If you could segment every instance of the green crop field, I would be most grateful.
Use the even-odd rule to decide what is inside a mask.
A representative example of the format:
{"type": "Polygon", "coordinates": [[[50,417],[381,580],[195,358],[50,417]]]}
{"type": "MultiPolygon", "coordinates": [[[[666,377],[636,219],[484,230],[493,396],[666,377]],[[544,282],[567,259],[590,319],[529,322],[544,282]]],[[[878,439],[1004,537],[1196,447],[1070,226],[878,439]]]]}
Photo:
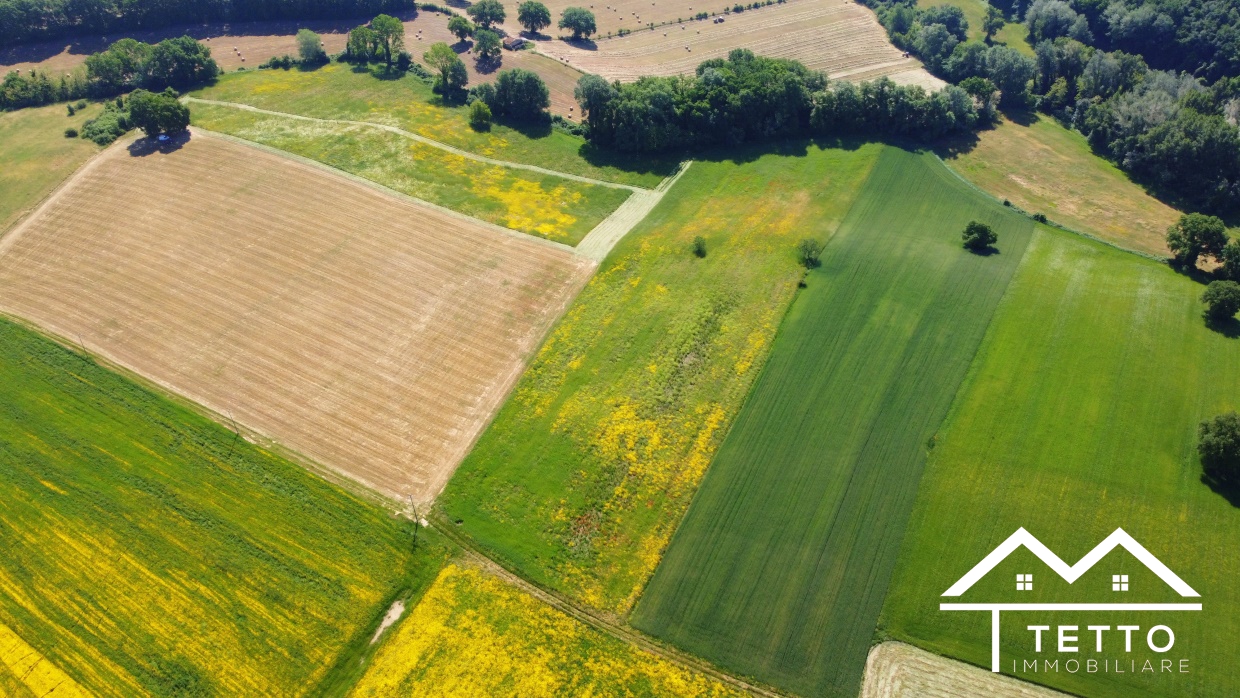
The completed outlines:
{"type": "MultiPolygon", "coordinates": [[[[1060,231],[1039,228],[946,422],[924,478],[882,620],[887,634],[982,666],[990,663],[990,619],[986,613],[938,612],[939,595],[1017,527],[1024,527],[1071,565],[1119,526],[1127,531],[1201,594],[1203,613],[1016,613],[1003,616],[1002,660],[1035,658],[1028,623],[1089,625],[1141,625],[1130,656],[1113,637],[1102,655],[1093,654],[1093,632],[1082,638],[1080,659],[1135,660],[1190,659],[1190,673],[1022,673],[1026,678],[1089,696],[1234,696],[1240,694],[1240,673],[1233,668],[1240,629],[1233,621],[1240,613],[1240,564],[1233,552],[1240,549],[1240,510],[1201,482],[1195,448],[1198,422],[1240,405],[1240,340],[1205,328],[1200,315],[1202,286],[1163,266],[1060,231]],[[1163,656],[1145,647],[1144,628],[1168,624],[1176,634],[1175,648],[1163,656]]],[[[1042,573],[1029,599],[1041,602],[1182,601],[1127,554],[1111,555],[1071,587],[1019,552],[984,579],[972,601],[1021,601],[1011,584],[1016,573],[1042,573]],[[1131,590],[1120,599],[1110,588],[1110,574],[1130,574],[1131,590]]],[[[1045,660],[1072,656],[1046,652],[1045,660]]]]}
{"type": "MultiPolygon", "coordinates": [[[[16,324],[0,319],[0,480],[5,484],[0,513],[0,655],[16,647],[23,654],[38,653],[83,688],[97,696],[162,695],[298,695],[332,683],[337,663],[364,654],[370,637],[391,599],[432,582],[443,560],[443,545],[422,546],[413,554],[409,524],[237,436],[226,429],[16,324]]],[[[0,688],[24,681],[0,669],[0,688]]],[[[1,656],[0,666],[22,657],[1,656]]]]}
{"type": "Polygon", "coordinates": [[[99,149],[94,143],[80,138],[65,138],[64,131],[69,127],[81,129],[83,122],[101,111],[98,105],[93,104],[69,118],[64,104],[24,109],[0,114],[0,235],[22,215],[37,205],[49,193],[99,149]]]}
{"type": "Polygon", "coordinates": [[[634,626],[733,670],[802,695],[855,696],[931,438],[948,409],[993,313],[1024,251],[1033,222],[976,193],[933,157],[887,147],[854,205],[783,322],[769,360],[633,615],[634,626]],[[960,231],[973,218],[991,224],[999,234],[998,253],[982,256],[961,248],[960,231]]]}
{"type": "Polygon", "coordinates": [[[395,80],[345,64],[333,63],[314,70],[279,70],[245,71],[222,75],[214,85],[191,93],[194,97],[247,104],[260,108],[321,118],[374,122],[395,126],[446,144],[497,159],[525,163],[587,177],[653,188],[675,169],[677,161],[646,157],[629,157],[600,152],[586,145],[583,139],[546,127],[517,129],[497,124],[488,132],[476,132],[468,126],[467,108],[445,106],[428,85],[410,74],[395,80]]]}
{"type": "Polygon", "coordinates": [[[549,175],[486,164],[389,132],[368,127],[304,121],[211,104],[192,104],[193,124],[312,159],[418,198],[499,225],[573,246],[624,201],[631,190],[591,184],[549,175]]]}
{"type": "Polygon", "coordinates": [[[798,145],[780,154],[737,153],[738,160],[696,161],[655,209],[617,247],[548,338],[502,410],[458,470],[439,501],[440,513],[496,557],[531,579],[595,607],[619,613],[627,612],[646,582],[768,352],[770,342],[801,277],[794,248],[802,237],[828,238],[839,224],[882,147],[871,144],[841,150],[798,145]],[[694,257],[690,243],[699,235],[706,239],[706,258],[694,257]]]}

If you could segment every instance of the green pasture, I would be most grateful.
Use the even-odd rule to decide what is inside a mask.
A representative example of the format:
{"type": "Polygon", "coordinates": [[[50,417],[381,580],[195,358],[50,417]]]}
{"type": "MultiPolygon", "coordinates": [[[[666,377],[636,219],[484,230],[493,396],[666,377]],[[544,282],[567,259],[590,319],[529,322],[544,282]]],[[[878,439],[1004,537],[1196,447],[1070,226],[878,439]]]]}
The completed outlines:
{"type": "Polygon", "coordinates": [[[794,250],[802,237],[828,239],[843,218],[882,148],[875,144],[827,149],[796,143],[778,152],[740,151],[734,160],[697,160],[646,219],[618,245],[549,336],[498,415],[468,455],[438,501],[438,515],[521,575],[594,607],[623,615],[641,592],[766,357],[772,339],[802,275],[794,250]],[[690,250],[695,236],[705,238],[707,256],[698,259],[690,250]]]}
{"type": "Polygon", "coordinates": [[[1024,251],[1033,223],[975,193],[932,156],[893,148],[886,148],[864,188],[783,322],[769,360],[634,613],[634,626],[730,669],[802,695],[855,696],[931,438],[948,409],[995,308],[1024,251]],[[998,254],[980,256],[962,249],[959,232],[973,218],[991,224],[999,234],[998,254]]]}
{"type": "MultiPolygon", "coordinates": [[[[96,696],[167,695],[300,695],[333,687],[342,660],[364,656],[372,633],[391,600],[433,581],[446,553],[443,543],[422,544],[414,553],[409,524],[188,410],[10,321],[0,319],[0,480],[5,484],[0,513],[0,622],[96,696]]],[[[0,693],[22,681],[0,670],[0,693]]]]}
{"type": "Polygon", "coordinates": [[[100,149],[94,143],[80,138],[65,138],[64,131],[68,128],[81,129],[84,122],[102,111],[98,104],[91,104],[70,118],[64,103],[42,107],[22,109],[0,114],[0,235],[22,215],[33,208],[68,176],[100,149]]]}
{"type": "Polygon", "coordinates": [[[303,121],[210,104],[194,103],[192,113],[194,125],[306,157],[421,199],[504,227],[573,245],[624,202],[631,191],[478,162],[390,132],[367,127],[303,121]]]}
{"type": "MultiPolygon", "coordinates": [[[[1200,593],[1204,612],[1010,613],[1003,616],[1002,657],[1007,672],[1013,659],[1066,659],[1056,651],[1034,652],[1028,624],[1078,625],[1084,638],[1078,659],[1138,661],[1189,659],[1189,673],[1023,673],[1025,678],[1088,697],[1171,696],[1234,696],[1240,694],[1240,673],[1235,666],[1235,648],[1240,641],[1240,586],[1240,510],[1201,481],[1195,449],[1197,423],[1220,412],[1240,408],[1240,339],[1206,328],[1200,316],[1202,286],[1166,267],[1064,232],[1040,227],[1002,304],[948,418],[923,480],[881,623],[886,634],[982,666],[990,663],[989,614],[937,611],[941,593],[1012,532],[1023,526],[1071,565],[1120,526],[1200,593]],[[1089,624],[1142,626],[1130,655],[1113,636],[1102,654],[1094,654],[1094,635],[1083,630],[1089,624]],[[1176,635],[1175,647],[1164,655],[1145,648],[1145,630],[1156,624],[1170,625],[1176,635]]],[[[1071,587],[1022,551],[1010,558],[959,601],[988,602],[1183,602],[1126,552],[1114,553],[1071,587]],[[1015,574],[1035,573],[1034,592],[1016,592],[1015,574]],[[1109,585],[1113,574],[1130,574],[1130,591],[1116,594],[1109,585]]]]}
{"type": "Polygon", "coordinates": [[[426,83],[411,75],[389,76],[380,68],[365,69],[337,62],[314,69],[243,71],[222,75],[214,85],[190,93],[195,97],[242,103],[266,109],[321,118],[376,122],[395,126],[447,144],[496,159],[532,164],[572,174],[652,188],[675,170],[676,160],[621,156],[592,149],[583,139],[545,127],[523,127],[519,129],[497,124],[484,133],[470,128],[466,107],[445,105],[426,83]]]}

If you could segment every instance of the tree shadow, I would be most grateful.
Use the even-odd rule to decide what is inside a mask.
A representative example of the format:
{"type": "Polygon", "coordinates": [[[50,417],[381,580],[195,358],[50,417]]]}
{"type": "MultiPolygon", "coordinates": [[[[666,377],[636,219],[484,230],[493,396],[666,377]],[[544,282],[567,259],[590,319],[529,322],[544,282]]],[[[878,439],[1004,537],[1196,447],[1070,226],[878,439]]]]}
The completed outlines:
{"type": "Polygon", "coordinates": [[[1000,108],[1000,113],[1010,121],[1018,125],[1028,127],[1035,123],[1039,118],[1039,113],[1025,106],[1000,108]]]}
{"type": "Polygon", "coordinates": [[[467,39],[461,39],[450,46],[454,52],[460,55],[471,51],[475,43],[467,39]]]}
{"type": "Polygon", "coordinates": [[[975,248],[965,247],[965,249],[974,255],[980,257],[989,257],[995,255],[1001,254],[1001,252],[997,247],[991,246],[987,246],[983,248],[975,248]]]}
{"type": "Polygon", "coordinates": [[[551,40],[552,36],[535,31],[526,30],[519,32],[518,36],[532,41],[547,40],[551,40]]]}
{"type": "Polygon", "coordinates": [[[389,81],[400,80],[406,75],[407,71],[402,71],[394,65],[390,67],[382,65],[370,71],[376,79],[383,81],[389,81]]]}
{"type": "Polygon", "coordinates": [[[157,154],[169,154],[180,149],[191,140],[192,136],[191,132],[187,130],[180,133],[170,135],[166,141],[161,141],[157,138],[145,136],[136,140],[126,148],[131,157],[144,157],[157,154]]]}
{"type": "Polygon", "coordinates": [[[1240,483],[1225,482],[1214,477],[1206,473],[1202,473],[1199,480],[1208,487],[1212,491],[1222,497],[1235,508],[1240,508],[1240,483]]]}
{"type": "Polygon", "coordinates": [[[574,39],[570,37],[559,37],[560,40],[570,45],[583,50],[593,51],[597,51],[598,49],[596,42],[588,38],[574,39]]]}
{"type": "Polygon", "coordinates": [[[487,58],[479,57],[475,62],[475,71],[482,75],[488,75],[498,70],[502,65],[502,56],[494,58],[487,58]]]}
{"type": "Polygon", "coordinates": [[[496,122],[517,132],[528,138],[533,139],[545,138],[551,134],[552,130],[552,124],[550,119],[532,120],[523,120],[498,118],[496,122]]]}
{"type": "Polygon", "coordinates": [[[1240,338],[1240,322],[1234,317],[1223,319],[1217,319],[1206,317],[1205,322],[1207,328],[1230,339],[1240,338]]]}

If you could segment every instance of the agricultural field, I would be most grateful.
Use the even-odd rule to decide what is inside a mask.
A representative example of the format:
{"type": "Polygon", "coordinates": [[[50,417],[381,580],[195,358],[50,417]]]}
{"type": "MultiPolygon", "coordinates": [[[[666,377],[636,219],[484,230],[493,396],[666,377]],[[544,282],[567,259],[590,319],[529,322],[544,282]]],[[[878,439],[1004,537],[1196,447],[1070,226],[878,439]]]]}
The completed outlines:
{"type": "MultiPolygon", "coordinates": [[[[967,39],[972,40],[984,40],[983,22],[987,5],[987,0],[917,0],[916,5],[920,8],[944,5],[952,5],[961,8],[969,25],[967,39]]],[[[1009,20],[993,39],[995,45],[1007,45],[1030,57],[1034,55],[1033,47],[1029,45],[1027,38],[1028,32],[1023,22],[1009,20]]]]}
{"type": "Polygon", "coordinates": [[[414,552],[409,522],[324,481],[270,451],[254,445],[224,427],[8,320],[0,320],[0,477],[6,485],[0,512],[0,694],[16,696],[299,695],[329,681],[336,665],[364,647],[390,600],[434,579],[444,559],[440,548],[422,545],[414,552]]]}
{"type": "Polygon", "coordinates": [[[501,226],[573,246],[630,196],[630,189],[586,183],[545,174],[487,164],[371,126],[294,119],[206,103],[192,103],[192,116],[194,125],[309,158],[408,195],[501,226]]]}
{"type": "Polygon", "coordinates": [[[0,195],[0,235],[25,214],[37,206],[42,199],[99,150],[95,143],[79,138],[65,138],[64,131],[68,128],[81,129],[83,122],[101,112],[99,105],[93,104],[69,118],[64,104],[0,113],[0,195]]]}
{"type": "Polygon", "coordinates": [[[873,647],[869,654],[860,698],[967,698],[973,696],[989,696],[995,698],[1063,698],[1064,694],[936,655],[899,642],[884,642],[873,647]]]}
{"type": "Polygon", "coordinates": [[[1161,257],[1170,256],[1165,244],[1166,229],[1179,218],[1180,212],[1154,198],[1111,163],[1093,154],[1081,133],[1065,128],[1049,117],[1033,114],[1031,123],[1024,125],[1005,119],[994,128],[982,131],[962,143],[952,143],[941,150],[947,164],[985,191],[1031,212],[1046,214],[1051,221],[1088,234],[1122,247],[1161,257]]]}
{"type": "Polygon", "coordinates": [[[781,152],[743,151],[727,159],[697,160],[650,215],[616,247],[543,345],[505,405],[438,500],[439,516],[526,578],[600,610],[624,615],[637,599],[767,355],[771,341],[802,276],[794,248],[803,237],[830,238],[882,149],[875,143],[828,150],[806,144],[788,144],[781,152]],[[697,235],[705,238],[706,257],[695,258],[690,246],[697,235]]]}
{"type": "Polygon", "coordinates": [[[764,57],[795,59],[812,69],[825,71],[830,78],[860,81],[886,76],[901,84],[917,84],[932,90],[945,84],[925,71],[919,62],[893,46],[872,11],[854,2],[837,0],[791,0],[785,4],[729,15],[723,24],[715,24],[712,20],[688,21],[613,39],[600,39],[595,47],[558,40],[537,42],[537,50],[582,71],[597,74],[610,80],[633,81],[643,76],[693,74],[700,62],[713,58],[725,58],[732,49],[747,48],[764,57]]]}
{"type": "Polygon", "coordinates": [[[633,614],[633,626],[731,670],[800,695],[855,697],[925,459],[927,446],[946,413],[993,312],[1021,258],[1033,225],[1028,219],[977,194],[933,157],[889,147],[884,151],[860,194],[781,324],[770,357],[633,614]],[[982,256],[961,248],[960,232],[971,219],[991,224],[999,235],[998,252],[982,256]]]}
{"type": "MultiPolygon", "coordinates": [[[[1204,612],[1157,615],[1146,612],[1003,614],[1000,660],[1011,674],[1010,660],[1035,658],[1026,623],[1171,625],[1177,638],[1169,655],[1156,655],[1135,640],[1131,656],[1115,643],[1081,659],[1190,659],[1189,673],[1015,673],[1023,678],[1076,694],[1094,696],[1233,696],[1240,693],[1240,675],[1231,669],[1240,630],[1231,620],[1240,606],[1240,592],[1234,582],[1240,567],[1231,551],[1240,548],[1240,510],[1201,481],[1195,447],[1198,422],[1240,406],[1240,340],[1203,326],[1200,285],[1162,265],[1062,231],[1039,227],[946,421],[923,478],[882,619],[884,635],[978,665],[990,665],[990,615],[936,610],[942,593],[998,544],[1022,526],[1067,562],[1075,562],[1120,526],[1200,593],[1204,612]]],[[[1128,602],[1183,601],[1129,555],[1111,554],[1070,587],[1040,566],[1022,549],[1005,560],[960,601],[1098,602],[1115,600],[1110,574],[1130,574],[1128,602]],[[1012,599],[1012,576],[1030,570],[1045,572],[1026,598],[1012,599]]]]}
{"type": "Polygon", "coordinates": [[[199,133],[163,153],[120,144],[102,154],[48,205],[0,243],[0,307],[70,339],[304,456],[390,497],[426,502],[436,494],[506,394],[548,328],[586,280],[594,264],[562,247],[410,202],[287,158],[199,133]]]}
{"type": "Polygon", "coordinates": [[[673,159],[664,160],[599,154],[587,146],[583,139],[550,129],[527,134],[498,124],[488,132],[477,132],[470,128],[465,107],[445,107],[427,84],[410,75],[392,81],[344,64],[330,64],[315,70],[265,70],[223,75],[216,84],[191,93],[193,97],[244,104],[265,109],[319,118],[370,122],[394,126],[446,144],[491,158],[540,166],[548,169],[611,182],[653,188],[679,164],[673,159]]]}
{"type": "Polygon", "coordinates": [[[357,698],[431,695],[463,698],[482,695],[507,695],[531,698],[561,696],[639,696],[720,697],[745,695],[713,679],[700,675],[589,627],[516,588],[470,565],[448,564],[418,604],[379,651],[350,695],[357,698]]]}

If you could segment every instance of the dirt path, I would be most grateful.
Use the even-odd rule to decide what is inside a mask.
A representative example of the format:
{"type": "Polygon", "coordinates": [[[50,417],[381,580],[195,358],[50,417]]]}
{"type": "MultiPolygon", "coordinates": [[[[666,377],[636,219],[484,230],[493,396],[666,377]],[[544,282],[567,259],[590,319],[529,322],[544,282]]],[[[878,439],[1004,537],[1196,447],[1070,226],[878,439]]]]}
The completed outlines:
{"type": "Polygon", "coordinates": [[[992,698],[1065,698],[1065,694],[931,653],[900,642],[885,642],[871,649],[868,659],[860,698],[973,698],[978,695],[992,698]]]}
{"type": "Polygon", "coordinates": [[[673,176],[665,179],[655,190],[635,192],[618,208],[585,236],[577,245],[576,251],[580,254],[601,263],[618,242],[646,217],[693,162],[685,160],[673,176]]]}
{"type": "Polygon", "coordinates": [[[202,99],[188,96],[181,99],[185,102],[209,104],[234,108],[247,111],[309,122],[330,123],[374,128],[391,132],[462,157],[487,164],[523,170],[606,187],[624,189],[634,192],[647,192],[651,190],[634,186],[599,180],[549,169],[534,165],[494,159],[454,147],[418,134],[392,126],[370,122],[311,117],[290,113],[264,109],[245,104],[225,101],[202,99]]]}

